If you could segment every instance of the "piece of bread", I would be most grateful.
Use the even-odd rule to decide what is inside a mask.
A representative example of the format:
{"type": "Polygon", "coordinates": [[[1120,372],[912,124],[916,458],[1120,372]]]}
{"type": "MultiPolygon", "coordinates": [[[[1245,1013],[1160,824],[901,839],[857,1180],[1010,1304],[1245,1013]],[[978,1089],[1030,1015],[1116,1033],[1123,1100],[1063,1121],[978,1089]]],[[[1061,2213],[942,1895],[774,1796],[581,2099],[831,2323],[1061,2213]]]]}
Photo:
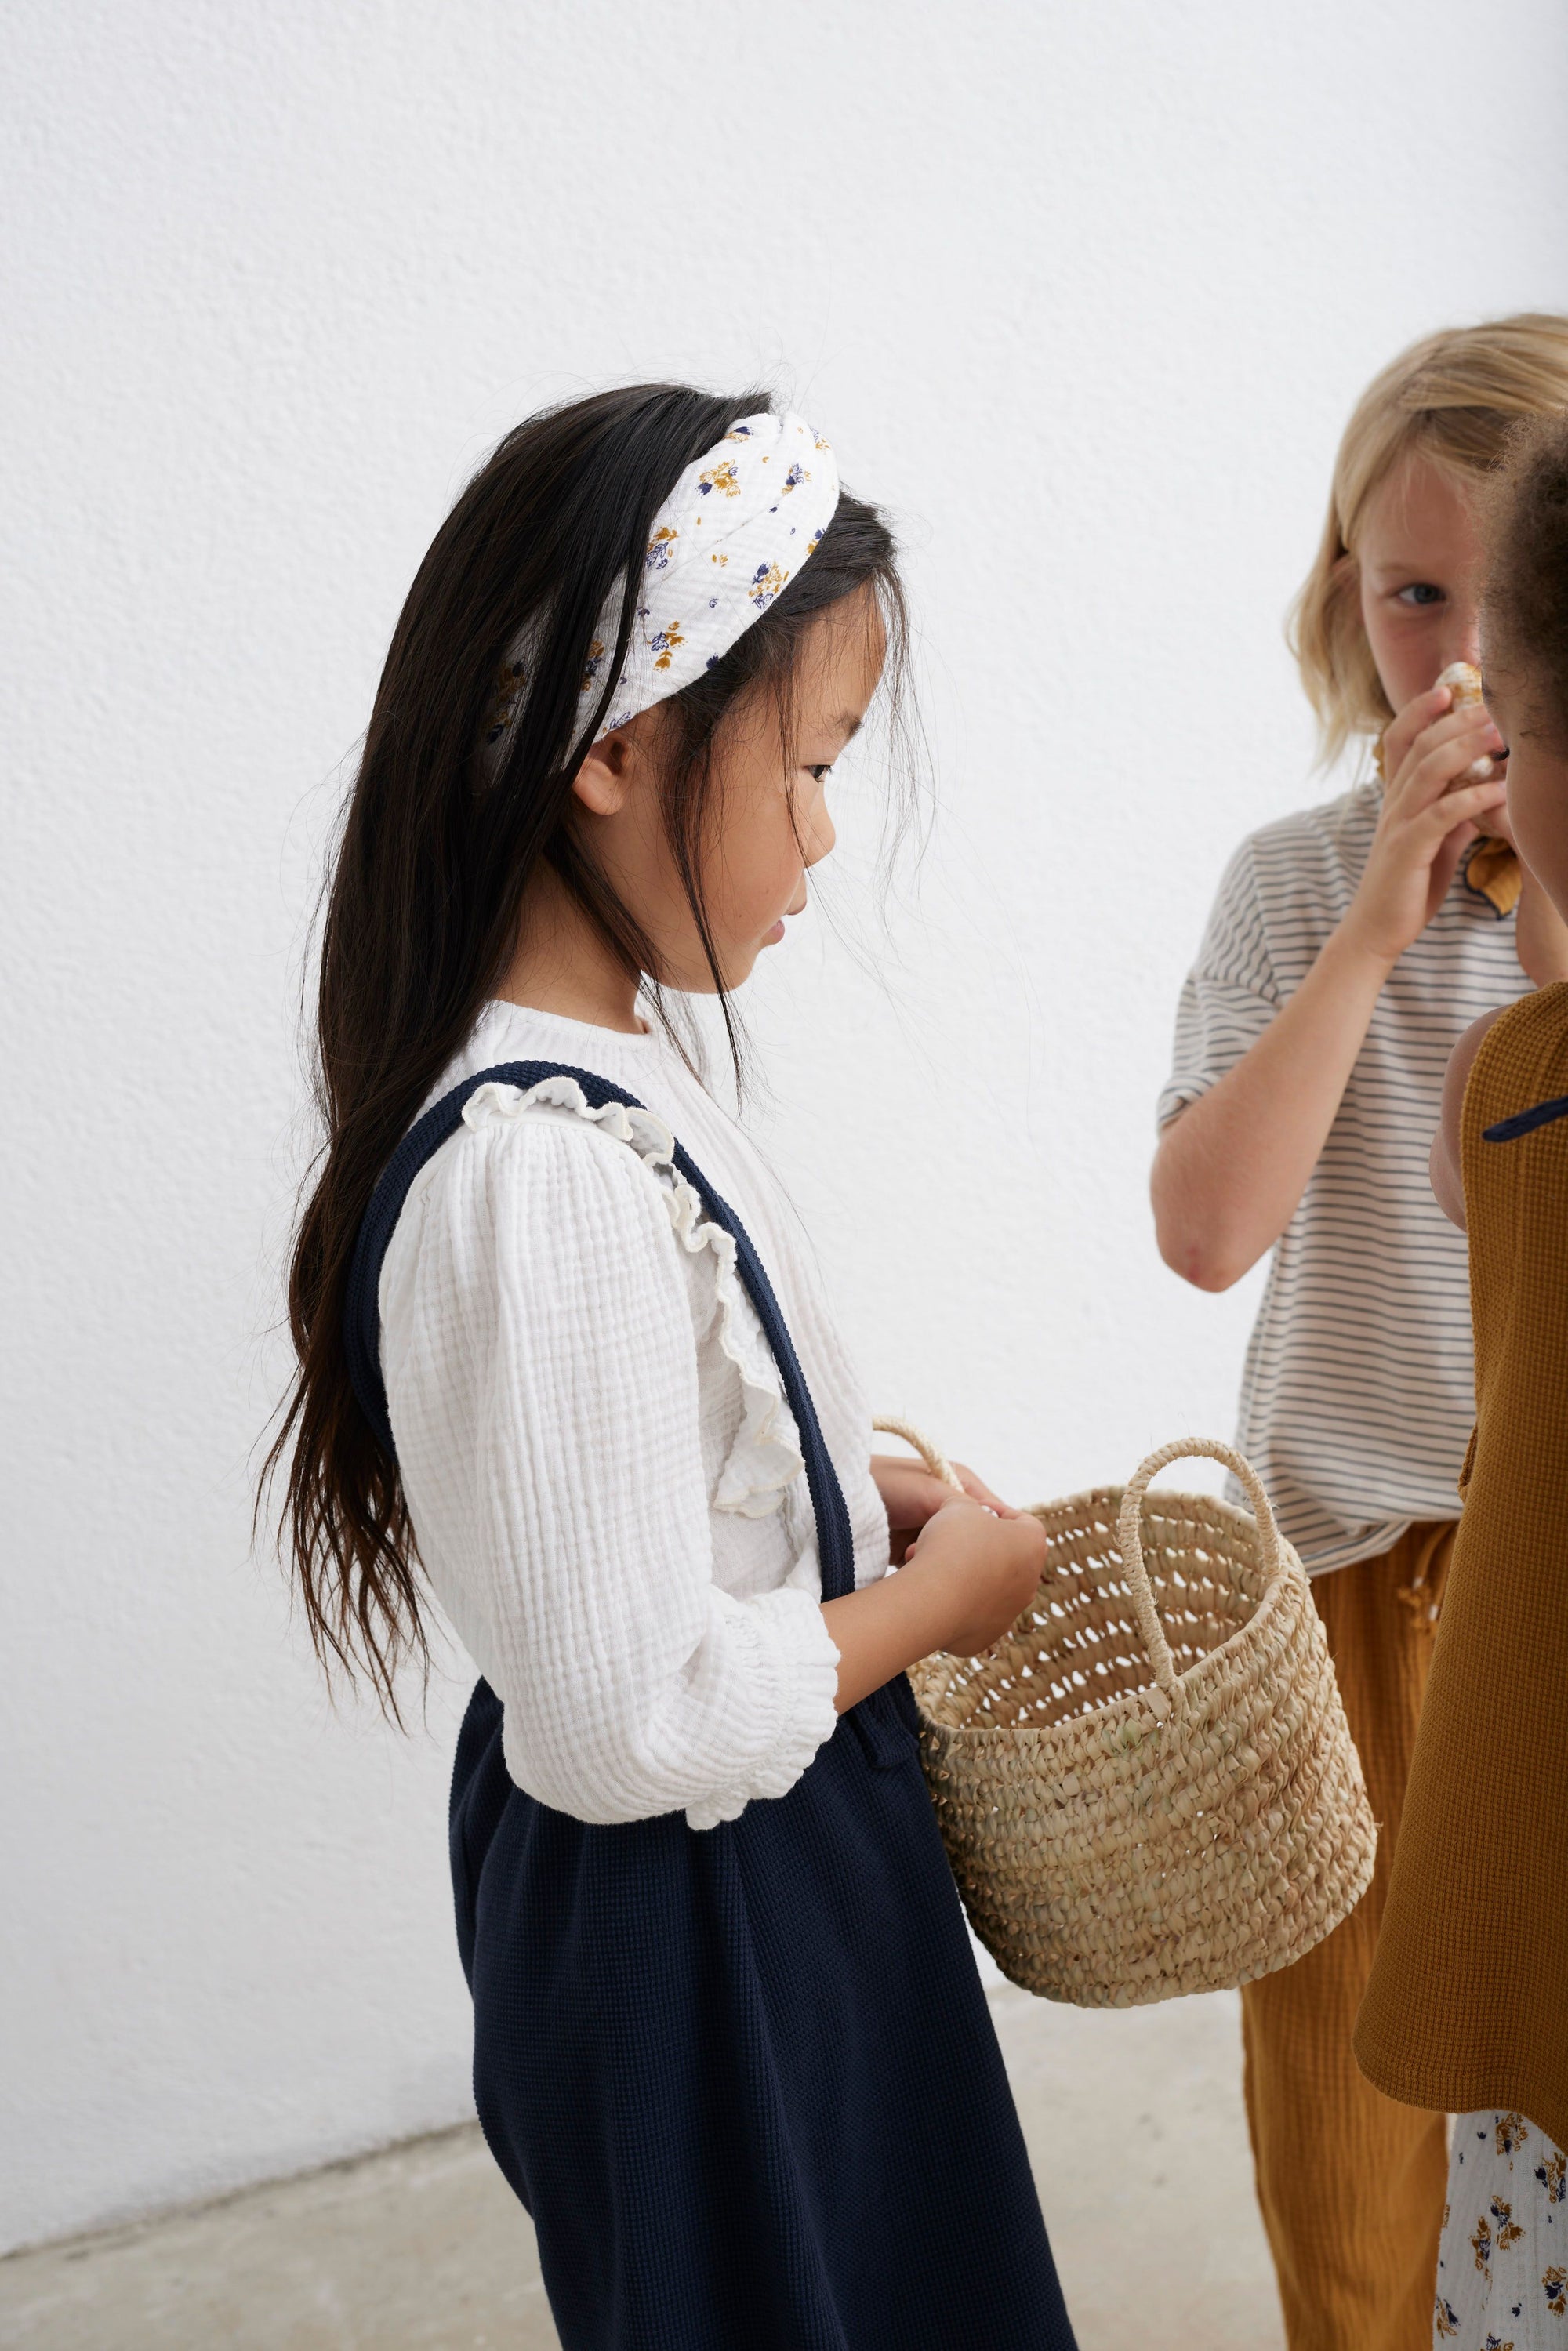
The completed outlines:
{"type": "Polygon", "coordinates": [[[1449,689],[1453,697],[1453,706],[1457,708],[1479,706],[1483,700],[1481,674],[1477,666],[1468,662],[1459,661],[1448,665],[1436,681],[1437,685],[1449,689]]]}
{"type": "MultiPolygon", "coordinates": [[[[1483,701],[1481,672],[1472,663],[1461,661],[1448,664],[1435,683],[1451,691],[1453,711],[1481,708],[1483,701]]],[[[1471,763],[1466,772],[1465,780],[1474,782],[1488,780],[1496,773],[1496,763],[1489,757],[1483,757],[1471,763]]]]}

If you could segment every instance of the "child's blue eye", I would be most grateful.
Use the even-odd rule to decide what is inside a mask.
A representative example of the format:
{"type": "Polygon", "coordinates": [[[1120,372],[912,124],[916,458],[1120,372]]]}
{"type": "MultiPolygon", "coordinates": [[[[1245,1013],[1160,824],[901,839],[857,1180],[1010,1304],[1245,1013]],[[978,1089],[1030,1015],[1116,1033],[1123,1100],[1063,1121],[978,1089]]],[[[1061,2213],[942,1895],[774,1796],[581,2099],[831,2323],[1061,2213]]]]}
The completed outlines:
{"type": "Polygon", "coordinates": [[[1417,607],[1424,607],[1443,601],[1443,591],[1434,584],[1426,582],[1415,582],[1398,591],[1398,600],[1417,607]]]}

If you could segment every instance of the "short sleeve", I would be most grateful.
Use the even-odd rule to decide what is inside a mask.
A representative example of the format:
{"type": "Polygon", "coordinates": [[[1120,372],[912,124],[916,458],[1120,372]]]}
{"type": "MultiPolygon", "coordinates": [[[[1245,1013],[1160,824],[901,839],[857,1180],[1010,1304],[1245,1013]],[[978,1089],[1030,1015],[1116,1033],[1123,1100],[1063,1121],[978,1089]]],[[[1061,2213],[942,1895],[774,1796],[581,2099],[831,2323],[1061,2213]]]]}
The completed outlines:
{"type": "Polygon", "coordinates": [[[1240,1061],[1280,1010],[1281,992],[1271,959],[1259,893],[1253,842],[1244,842],[1227,868],[1195,962],[1184,983],[1177,1010],[1171,1074],[1157,1102],[1157,1123],[1162,1130],[1181,1110],[1207,1092],[1240,1061]]]}

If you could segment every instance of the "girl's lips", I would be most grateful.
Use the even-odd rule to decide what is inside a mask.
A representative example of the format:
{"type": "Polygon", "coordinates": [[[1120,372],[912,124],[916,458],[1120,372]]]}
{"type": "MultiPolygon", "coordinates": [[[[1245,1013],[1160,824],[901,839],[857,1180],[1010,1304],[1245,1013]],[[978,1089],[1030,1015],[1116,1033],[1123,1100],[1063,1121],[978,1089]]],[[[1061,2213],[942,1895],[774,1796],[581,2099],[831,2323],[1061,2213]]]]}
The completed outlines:
{"type": "Polygon", "coordinates": [[[763,945],[771,945],[779,943],[785,937],[785,923],[781,917],[763,935],[763,945]]]}

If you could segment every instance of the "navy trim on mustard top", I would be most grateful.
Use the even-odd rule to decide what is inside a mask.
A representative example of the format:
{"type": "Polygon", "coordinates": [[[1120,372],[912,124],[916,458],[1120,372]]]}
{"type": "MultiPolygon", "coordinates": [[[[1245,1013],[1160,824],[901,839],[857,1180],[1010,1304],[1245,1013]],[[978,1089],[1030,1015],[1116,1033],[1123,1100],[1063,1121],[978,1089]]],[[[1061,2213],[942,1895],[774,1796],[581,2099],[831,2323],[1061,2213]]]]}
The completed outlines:
{"type": "Polygon", "coordinates": [[[1493,1124],[1483,1131],[1482,1140],[1488,1143],[1505,1143],[1518,1139],[1543,1126],[1568,1116],[1568,1095],[1545,1101],[1493,1124]]]}

